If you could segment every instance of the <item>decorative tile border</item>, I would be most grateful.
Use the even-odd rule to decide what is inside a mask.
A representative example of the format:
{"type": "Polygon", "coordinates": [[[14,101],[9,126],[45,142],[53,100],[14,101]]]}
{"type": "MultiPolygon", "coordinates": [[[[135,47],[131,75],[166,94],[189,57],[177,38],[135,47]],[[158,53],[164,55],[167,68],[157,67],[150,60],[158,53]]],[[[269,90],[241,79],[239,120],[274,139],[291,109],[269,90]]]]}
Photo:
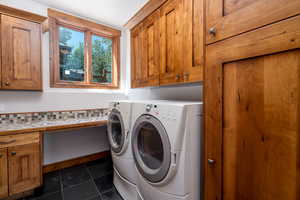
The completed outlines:
{"type": "Polygon", "coordinates": [[[108,115],[109,110],[104,108],[105,109],[94,109],[80,110],[58,111],[39,112],[21,113],[12,113],[0,114],[0,124],[1,126],[5,125],[22,124],[26,124],[43,122],[52,121],[61,121],[76,120],[92,118],[103,117],[108,115]]]}

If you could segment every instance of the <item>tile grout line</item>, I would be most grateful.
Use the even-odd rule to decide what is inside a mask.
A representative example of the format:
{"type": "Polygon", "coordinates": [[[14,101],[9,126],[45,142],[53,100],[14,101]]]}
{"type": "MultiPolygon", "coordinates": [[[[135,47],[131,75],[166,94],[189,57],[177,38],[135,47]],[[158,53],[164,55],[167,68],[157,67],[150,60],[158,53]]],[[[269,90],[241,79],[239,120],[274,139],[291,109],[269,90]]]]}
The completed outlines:
{"type": "Polygon", "coordinates": [[[60,186],[61,186],[61,194],[62,200],[64,200],[64,194],[63,191],[64,193],[63,188],[63,184],[61,171],[63,170],[59,170],[60,186]]]}
{"type": "Polygon", "coordinates": [[[97,186],[95,182],[95,180],[92,175],[89,169],[85,163],[85,166],[88,173],[91,178],[93,183],[96,188],[97,192],[99,195],[101,200],[103,199],[102,195],[97,186]]]}

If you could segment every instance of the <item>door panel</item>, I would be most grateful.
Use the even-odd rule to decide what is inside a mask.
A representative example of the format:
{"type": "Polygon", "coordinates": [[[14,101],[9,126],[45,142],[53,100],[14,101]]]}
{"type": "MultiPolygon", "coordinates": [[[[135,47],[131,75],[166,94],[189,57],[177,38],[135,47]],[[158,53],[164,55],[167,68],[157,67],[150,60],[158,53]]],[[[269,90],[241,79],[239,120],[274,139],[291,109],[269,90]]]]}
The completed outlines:
{"type": "Polygon", "coordinates": [[[139,25],[131,31],[131,80],[132,88],[140,87],[140,83],[142,79],[142,24],[139,25]]]}
{"type": "Polygon", "coordinates": [[[153,14],[146,18],[146,19],[143,23],[143,39],[142,46],[143,44],[142,57],[142,80],[140,84],[141,87],[150,86],[157,86],[159,83],[159,28],[159,11],[157,11],[153,13],[153,14]]]}
{"type": "Polygon", "coordinates": [[[4,149],[0,149],[0,198],[4,198],[8,196],[8,176],[7,167],[8,169],[7,160],[7,150],[5,147],[4,149]]]}
{"type": "Polygon", "coordinates": [[[224,65],[224,103],[223,150],[223,188],[224,200],[239,199],[249,200],[258,199],[286,199],[288,200],[297,199],[297,155],[299,152],[299,139],[298,125],[300,112],[298,110],[300,100],[298,91],[300,78],[300,51],[294,51],[229,63],[224,65]],[[275,182],[278,186],[273,186],[275,182]]]}
{"type": "Polygon", "coordinates": [[[204,52],[204,21],[203,0],[183,0],[183,14],[184,24],[183,39],[184,37],[183,45],[184,53],[183,60],[184,58],[183,71],[183,82],[189,82],[202,81],[203,79],[204,52]]]}
{"type": "Polygon", "coordinates": [[[2,52],[2,89],[12,89],[35,90],[41,90],[41,58],[40,28],[39,24],[16,18],[3,15],[1,17],[2,25],[1,23],[2,37],[6,39],[2,41],[2,49],[6,50],[2,52]]]}
{"type": "Polygon", "coordinates": [[[210,0],[206,0],[206,24],[208,33],[206,35],[206,42],[207,44],[211,43],[243,33],[287,18],[296,15],[300,13],[300,1],[290,0],[216,0],[212,1],[210,0]],[[213,27],[215,31],[210,31],[213,27]]]}
{"type": "Polygon", "coordinates": [[[10,147],[8,148],[9,164],[9,194],[11,195],[30,190],[37,187],[41,185],[41,172],[40,143],[29,144],[20,146],[10,147]]]}
{"type": "Polygon", "coordinates": [[[181,76],[181,68],[183,64],[182,43],[182,39],[183,23],[181,22],[182,18],[182,0],[170,0],[160,8],[161,15],[160,18],[160,85],[172,84],[180,81],[182,77],[181,76]]]}
{"type": "Polygon", "coordinates": [[[207,46],[207,57],[205,71],[205,130],[206,134],[205,139],[205,200],[218,199],[230,200],[234,199],[253,200],[292,200],[300,198],[300,170],[299,166],[300,144],[299,124],[300,114],[300,49],[300,15],[289,19],[207,46]]]}

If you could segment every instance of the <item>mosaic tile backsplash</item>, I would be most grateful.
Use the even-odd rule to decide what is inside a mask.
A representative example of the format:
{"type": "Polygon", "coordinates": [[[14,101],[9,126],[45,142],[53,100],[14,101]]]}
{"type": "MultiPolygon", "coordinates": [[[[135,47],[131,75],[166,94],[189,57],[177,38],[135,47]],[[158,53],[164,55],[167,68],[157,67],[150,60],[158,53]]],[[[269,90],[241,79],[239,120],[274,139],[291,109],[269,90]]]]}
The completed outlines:
{"type": "Polygon", "coordinates": [[[86,110],[66,111],[58,111],[42,112],[22,113],[18,113],[0,114],[0,126],[10,125],[17,124],[15,125],[25,124],[38,123],[40,122],[57,121],[80,120],[85,119],[94,118],[98,118],[107,116],[109,111],[108,109],[90,109],[86,110]]]}

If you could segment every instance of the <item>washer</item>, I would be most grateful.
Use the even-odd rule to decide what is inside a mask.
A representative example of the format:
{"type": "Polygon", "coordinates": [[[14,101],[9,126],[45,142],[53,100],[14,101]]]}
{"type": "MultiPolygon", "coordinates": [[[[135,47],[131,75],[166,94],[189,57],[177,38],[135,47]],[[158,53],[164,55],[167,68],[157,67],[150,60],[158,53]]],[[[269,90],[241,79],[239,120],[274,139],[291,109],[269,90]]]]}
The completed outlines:
{"type": "Polygon", "coordinates": [[[200,163],[201,157],[201,132],[202,102],[157,101],[145,101],[143,102],[137,102],[133,103],[133,111],[132,115],[134,123],[132,131],[132,149],[136,167],[138,173],[137,186],[139,197],[138,199],[151,200],[199,200],[201,192],[200,189],[202,185],[200,177],[201,167],[200,163]]]}
{"type": "Polygon", "coordinates": [[[129,101],[119,101],[117,102],[111,102],[109,108],[110,106],[110,113],[108,117],[108,137],[110,144],[113,163],[114,169],[114,184],[116,188],[121,195],[125,200],[132,200],[137,199],[137,190],[136,186],[137,174],[135,168],[132,152],[131,143],[131,125],[132,103],[129,101]]]}

